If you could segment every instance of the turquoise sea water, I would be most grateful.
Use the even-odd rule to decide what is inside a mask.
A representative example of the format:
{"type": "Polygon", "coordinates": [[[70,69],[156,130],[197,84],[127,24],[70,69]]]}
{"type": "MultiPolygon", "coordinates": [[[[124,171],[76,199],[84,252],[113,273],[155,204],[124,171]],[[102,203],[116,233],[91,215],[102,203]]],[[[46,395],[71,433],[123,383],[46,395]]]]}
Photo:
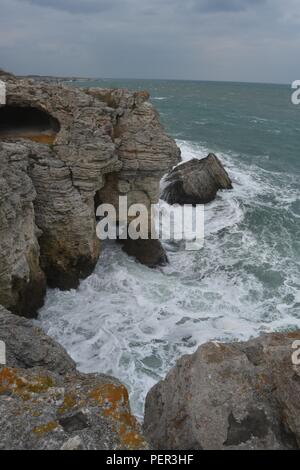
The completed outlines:
{"type": "Polygon", "coordinates": [[[63,292],[52,290],[48,292],[46,303],[40,314],[40,319],[45,330],[65,346],[83,371],[98,371],[112,374],[120,378],[130,388],[133,410],[141,417],[145,394],[150,387],[165,374],[182,354],[194,352],[198,345],[208,340],[224,340],[247,339],[264,331],[300,328],[300,106],[291,105],[291,91],[290,86],[247,84],[165,81],[118,80],[100,80],[87,86],[115,87],[150,90],[152,102],[159,111],[166,131],[178,141],[184,159],[205,157],[211,151],[215,152],[227,167],[234,184],[234,191],[220,193],[217,199],[205,208],[205,245],[199,252],[187,252],[179,248],[169,251],[170,265],[162,270],[153,271],[137,264],[112,243],[107,243],[94,274],[82,283],[77,291],[63,292]]]}

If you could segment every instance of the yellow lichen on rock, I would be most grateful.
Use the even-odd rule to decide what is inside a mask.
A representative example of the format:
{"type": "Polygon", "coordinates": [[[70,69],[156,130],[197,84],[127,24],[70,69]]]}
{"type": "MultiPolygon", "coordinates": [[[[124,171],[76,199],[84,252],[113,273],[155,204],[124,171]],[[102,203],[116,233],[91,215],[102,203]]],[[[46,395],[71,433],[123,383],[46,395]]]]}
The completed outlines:
{"type": "Polygon", "coordinates": [[[31,398],[32,394],[36,394],[45,392],[54,385],[52,380],[49,376],[45,375],[37,375],[31,378],[31,382],[19,375],[17,370],[10,368],[4,368],[0,370],[0,394],[3,394],[7,392],[11,392],[15,395],[17,395],[25,401],[31,398]]]}
{"type": "Polygon", "coordinates": [[[43,435],[52,431],[56,429],[59,425],[58,423],[54,421],[51,421],[43,425],[36,427],[31,431],[39,437],[42,437],[43,435]]]}
{"type": "Polygon", "coordinates": [[[103,411],[104,415],[111,415],[115,411],[121,406],[128,405],[128,393],[125,387],[122,385],[117,386],[113,384],[104,384],[93,389],[90,393],[90,397],[98,402],[99,405],[104,408],[103,411]]]}
{"type": "Polygon", "coordinates": [[[98,403],[102,409],[102,412],[105,417],[109,417],[115,421],[117,426],[117,431],[119,435],[122,446],[133,450],[147,447],[146,443],[140,435],[138,423],[132,414],[125,409],[129,409],[129,399],[127,390],[123,385],[105,384],[104,385],[97,387],[90,392],[90,397],[98,403]]]}
{"type": "Polygon", "coordinates": [[[75,407],[77,403],[76,401],[76,397],[74,395],[70,394],[65,394],[64,399],[62,406],[58,409],[58,413],[63,414],[67,411],[75,407]]]}

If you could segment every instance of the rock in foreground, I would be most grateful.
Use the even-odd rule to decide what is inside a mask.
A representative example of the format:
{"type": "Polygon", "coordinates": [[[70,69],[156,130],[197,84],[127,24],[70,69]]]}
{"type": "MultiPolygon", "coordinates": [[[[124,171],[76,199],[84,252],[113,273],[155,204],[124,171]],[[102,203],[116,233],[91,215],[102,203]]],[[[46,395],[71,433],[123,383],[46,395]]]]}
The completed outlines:
{"type": "Polygon", "coordinates": [[[292,361],[293,343],[300,338],[300,332],[293,333],[266,335],[245,343],[224,344],[210,343],[201,346],[194,355],[182,357],[164,380],[157,384],[147,395],[144,427],[146,438],[155,449],[178,449],[182,450],[211,449],[225,450],[230,449],[300,449],[300,366],[295,366],[292,361]]]}
{"type": "Polygon", "coordinates": [[[10,314],[0,306],[0,340],[5,341],[7,350],[7,365],[0,368],[0,450],[111,450],[115,449],[132,450],[148,448],[141,434],[139,426],[130,409],[127,390],[117,379],[100,374],[82,374],[76,371],[75,365],[62,348],[29,321],[10,314]]]}
{"type": "Polygon", "coordinates": [[[214,154],[210,154],[207,158],[201,160],[193,159],[177,166],[169,173],[165,179],[166,187],[162,190],[161,198],[171,205],[178,204],[182,205],[187,204],[206,204],[214,200],[217,194],[218,190],[232,189],[232,183],[227,173],[222,164],[214,154]]]}

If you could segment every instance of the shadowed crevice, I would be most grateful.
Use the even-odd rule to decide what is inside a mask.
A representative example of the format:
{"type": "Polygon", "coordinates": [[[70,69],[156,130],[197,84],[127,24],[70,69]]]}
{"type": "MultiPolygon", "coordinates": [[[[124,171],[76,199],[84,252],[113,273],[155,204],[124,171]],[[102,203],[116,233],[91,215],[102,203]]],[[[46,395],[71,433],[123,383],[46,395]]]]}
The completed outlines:
{"type": "Polygon", "coordinates": [[[36,142],[47,144],[53,144],[57,134],[60,130],[60,126],[59,121],[46,112],[42,110],[32,107],[24,107],[7,105],[7,106],[0,107],[0,139],[11,139],[22,138],[29,139],[36,142]]]}

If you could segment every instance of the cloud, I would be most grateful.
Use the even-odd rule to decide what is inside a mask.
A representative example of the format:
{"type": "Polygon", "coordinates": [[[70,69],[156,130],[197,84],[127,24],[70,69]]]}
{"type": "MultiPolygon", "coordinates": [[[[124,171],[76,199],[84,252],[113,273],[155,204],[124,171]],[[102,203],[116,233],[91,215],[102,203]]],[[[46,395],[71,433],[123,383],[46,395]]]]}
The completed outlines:
{"type": "MultiPolygon", "coordinates": [[[[154,8],[144,0],[137,0],[134,2],[135,8],[139,8],[142,5],[144,5],[144,10],[148,15],[151,11],[151,14],[159,12],[163,3],[168,4],[174,8],[182,10],[191,7],[192,10],[204,13],[207,12],[236,12],[243,11],[249,8],[254,8],[266,2],[268,0],[187,0],[183,3],[182,0],[163,0],[154,2],[154,8]]],[[[122,6],[131,4],[132,0],[22,0],[24,1],[42,7],[46,7],[64,11],[75,14],[88,14],[106,11],[118,8],[121,9],[122,6]]]]}
{"type": "Polygon", "coordinates": [[[259,6],[266,3],[266,0],[195,0],[195,9],[198,9],[199,11],[214,12],[237,12],[244,11],[250,8],[255,8],[259,6]]]}
{"type": "Polygon", "coordinates": [[[42,7],[49,7],[58,10],[66,11],[71,13],[78,14],[88,14],[100,12],[109,10],[120,4],[120,0],[25,0],[26,2],[42,7]]]}
{"type": "Polygon", "coordinates": [[[184,0],[94,0],[0,0],[0,66],[19,74],[34,73],[47,74],[109,77],[164,78],[285,82],[290,82],[298,78],[298,46],[300,42],[300,0],[184,0]]]}

